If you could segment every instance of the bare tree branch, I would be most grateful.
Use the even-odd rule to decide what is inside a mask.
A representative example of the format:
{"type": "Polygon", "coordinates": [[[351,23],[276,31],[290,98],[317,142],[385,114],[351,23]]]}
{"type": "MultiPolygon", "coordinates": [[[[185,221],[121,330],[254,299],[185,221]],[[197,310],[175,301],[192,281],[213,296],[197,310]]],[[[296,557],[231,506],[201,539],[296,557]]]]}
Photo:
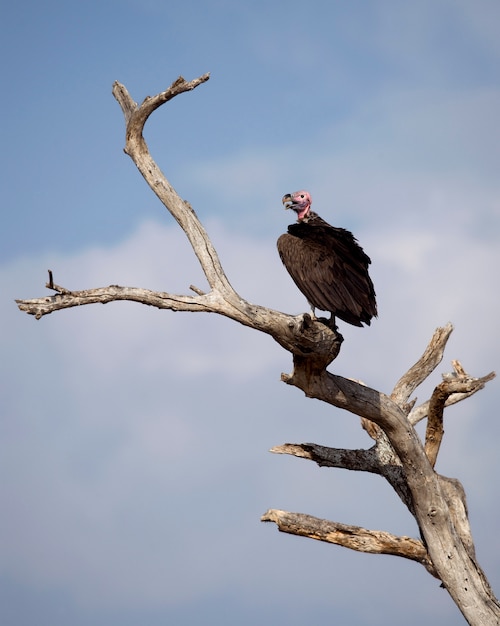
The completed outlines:
{"type": "MultiPolygon", "coordinates": [[[[467,384],[463,391],[459,391],[451,392],[446,398],[444,402],[444,408],[457,403],[473,395],[484,387],[485,383],[491,380],[495,377],[495,372],[490,373],[484,377],[480,378],[473,378],[468,376],[464,371],[460,363],[456,360],[451,362],[455,371],[452,373],[443,374],[443,380],[454,380],[458,376],[464,376],[472,381],[477,381],[477,384],[473,383],[467,384]]],[[[429,412],[431,409],[431,399],[416,407],[411,410],[408,416],[409,422],[413,425],[429,416],[429,412]]]]}
{"type": "MultiPolygon", "coordinates": [[[[413,408],[409,413],[408,418],[411,424],[415,425],[429,416],[430,399],[419,405],[413,408]]],[[[468,398],[479,390],[479,388],[469,393],[456,393],[449,396],[445,402],[445,408],[453,405],[468,398]]]]}
{"type": "Polygon", "coordinates": [[[338,468],[356,471],[365,471],[373,473],[381,473],[380,463],[375,454],[373,448],[369,450],[353,450],[337,448],[332,448],[312,443],[293,444],[289,443],[271,448],[270,452],[277,454],[286,454],[314,461],[319,467],[327,467],[338,468]]]}
{"type": "Polygon", "coordinates": [[[402,407],[406,407],[410,397],[415,390],[434,370],[441,361],[443,357],[445,347],[453,329],[452,323],[449,323],[444,327],[437,328],[425,351],[418,361],[402,376],[396,384],[391,395],[392,400],[402,407]]]}
{"type": "Polygon", "coordinates": [[[136,133],[142,134],[142,130],[147,119],[156,109],[176,96],[194,89],[205,82],[209,80],[211,74],[207,73],[191,81],[187,81],[181,76],[172,83],[170,87],[157,95],[153,97],[146,97],[140,107],[133,101],[124,85],[121,85],[117,80],[113,86],[113,94],[122,108],[124,114],[127,127],[133,128],[136,125],[136,133]],[[135,121],[130,122],[133,116],[135,121]]]}
{"type": "Polygon", "coordinates": [[[384,531],[370,530],[357,526],[342,524],[299,513],[292,513],[280,510],[270,509],[261,517],[261,521],[268,521],[275,522],[280,532],[307,537],[313,539],[341,546],[364,553],[393,555],[419,562],[435,576],[435,572],[424,545],[421,541],[404,536],[397,536],[384,531]]]}
{"type": "Polygon", "coordinates": [[[151,156],[143,136],[144,126],[151,114],[160,106],[176,96],[194,89],[209,79],[209,73],[189,82],[180,77],[166,90],[156,96],[146,98],[140,106],[135,103],[124,86],[116,81],[113,87],[113,94],[122,108],[126,123],[126,144],[124,150],[131,158],[149,186],[176,220],[188,238],[205,274],[210,287],[219,291],[226,299],[237,303],[241,300],[230,284],[224,272],[217,253],[203,227],[189,204],[181,199],[151,156]]]}
{"type": "Polygon", "coordinates": [[[486,383],[495,377],[495,373],[493,372],[481,378],[473,378],[467,375],[458,361],[454,361],[455,373],[452,375],[448,375],[434,390],[431,398],[429,402],[429,407],[427,425],[425,439],[425,451],[432,466],[434,468],[444,432],[443,423],[443,413],[446,402],[450,396],[459,394],[464,398],[465,394],[472,395],[484,387],[486,383]]]}

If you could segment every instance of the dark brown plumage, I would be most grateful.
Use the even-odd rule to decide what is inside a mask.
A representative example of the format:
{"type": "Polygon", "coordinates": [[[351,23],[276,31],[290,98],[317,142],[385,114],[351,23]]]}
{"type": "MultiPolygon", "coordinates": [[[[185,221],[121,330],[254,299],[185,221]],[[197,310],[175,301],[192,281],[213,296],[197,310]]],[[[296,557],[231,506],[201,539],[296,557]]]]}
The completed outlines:
{"type": "Polygon", "coordinates": [[[378,316],[374,287],[367,270],[371,261],[357,242],[352,233],[342,228],[333,227],[311,210],[311,196],[306,190],[284,195],[283,204],[297,213],[297,223],[290,225],[287,232],[279,237],[277,244],[280,256],[287,270],[297,286],[307,299],[312,308],[331,312],[333,325],[336,317],[355,326],[369,325],[372,318],[378,316]]]}

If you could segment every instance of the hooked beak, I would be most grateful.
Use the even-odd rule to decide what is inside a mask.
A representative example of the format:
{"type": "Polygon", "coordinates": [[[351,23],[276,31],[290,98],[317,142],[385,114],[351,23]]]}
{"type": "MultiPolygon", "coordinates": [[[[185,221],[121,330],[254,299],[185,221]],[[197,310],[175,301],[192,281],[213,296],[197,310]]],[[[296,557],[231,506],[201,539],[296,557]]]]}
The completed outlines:
{"type": "Polygon", "coordinates": [[[290,209],[291,209],[294,203],[291,194],[287,194],[283,196],[282,200],[285,210],[290,209]]]}

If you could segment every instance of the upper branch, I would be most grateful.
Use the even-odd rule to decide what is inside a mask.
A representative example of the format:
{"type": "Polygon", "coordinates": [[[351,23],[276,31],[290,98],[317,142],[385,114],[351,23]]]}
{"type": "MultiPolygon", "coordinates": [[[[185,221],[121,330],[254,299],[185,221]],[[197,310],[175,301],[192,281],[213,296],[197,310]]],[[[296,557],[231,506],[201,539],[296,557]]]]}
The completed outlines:
{"type": "Polygon", "coordinates": [[[104,303],[116,300],[131,300],[158,307],[174,310],[215,312],[224,315],[241,323],[271,335],[282,346],[294,354],[314,363],[317,369],[324,368],[338,355],[343,338],[327,325],[306,316],[292,316],[247,302],[237,294],[227,278],[215,249],[192,207],[178,195],[151,156],[143,135],[144,126],[149,117],[156,109],[176,96],[194,89],[208,80],[210,75],[206,74],[189,82],[180,77],[167,89],[154,97],[147,97],[140,106],[133,100],[125,87],[116,81],[112,92],[122,108],[126,125],[126,139],[125,152],[130,156],[149,186],[172,215],[185,233],[200,264],[210,286],[210,292],[206,294],[193,287],[197,296],[183,296],[128,287],[113,286],[76,292],[54,285],[50,272],[48,287],[58,293],[44,298],[17,301],[20,309],[39,318],[56,310],[97,302],[104,303]]]}
{"type": "Polygon", "coordinates": [[[444,327],[437,328],[424,353],[420,358],[400,379],[396,384],[391,395],[392,400],[402,407],[406,406],[411,395],[415,390],[432,372],[442,360],[446,344],[453,330],[453,324],[449,323],[444,327]]]}
{"type": "Polygon", "coordinates": [[[176,96],[194,89],[209,79],[209,73],[189,82],[180,77],[166,90],[153,97],[147,97],[140,106],[135,103],[124,86],[115,81],[113,88],[113,94],[122,108],[126,124],[126,140],[125,151],[131,158],[150,187],[176,220],[188,238],[204,272],[210,287],[219,289],[226,298],[239,300],[238,296],[230,284],[224,272],[217,253],[206,232],[190,205],[179,196],[151,156],[143,134],[145,124],[151,114],[158,108],[176,96]]]}
{"type": "Polygon", "coordinates": [[[207,73],[199,77],[190,81],[186,81],[181,75],[172,83],[170,87],[153,97],[147,96],[144,100],[140,107],[134,102],[125,86],[116,81],[113,86],[113,94],[122,108],[127,126],[129,128],[129,122],[134,114],[135,123],[138,127],[138,132],[142,135],[142,130],[147,119],[153,112],[163,104],[180,94],[194,89],[203,83],[209,80],[211,74],[207,73]]]}

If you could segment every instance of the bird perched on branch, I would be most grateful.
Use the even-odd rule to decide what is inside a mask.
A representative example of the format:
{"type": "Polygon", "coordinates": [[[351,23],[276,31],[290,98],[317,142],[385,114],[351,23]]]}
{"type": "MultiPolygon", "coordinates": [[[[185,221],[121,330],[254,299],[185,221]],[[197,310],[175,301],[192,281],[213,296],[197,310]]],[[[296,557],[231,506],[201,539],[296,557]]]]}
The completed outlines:
{"type": "Polygon", "coordinates": [[[370,325],[372,317],[378,316],[374,287],[367,270],[371,261],[357,242],[352,233],[342,228],[333,227],[311,210],[311,195],[304,190],[283,196],[282,201],[286,209],[292,209],[297,215],[297,222],[288,227],[288,232],[280,236],[277,242],[278,250],[283,263],[297,286],[307,299],[313,311],[317,309],[331,312],[330,324],[335,328],[335,317],[355,326],[370,325]]]}

